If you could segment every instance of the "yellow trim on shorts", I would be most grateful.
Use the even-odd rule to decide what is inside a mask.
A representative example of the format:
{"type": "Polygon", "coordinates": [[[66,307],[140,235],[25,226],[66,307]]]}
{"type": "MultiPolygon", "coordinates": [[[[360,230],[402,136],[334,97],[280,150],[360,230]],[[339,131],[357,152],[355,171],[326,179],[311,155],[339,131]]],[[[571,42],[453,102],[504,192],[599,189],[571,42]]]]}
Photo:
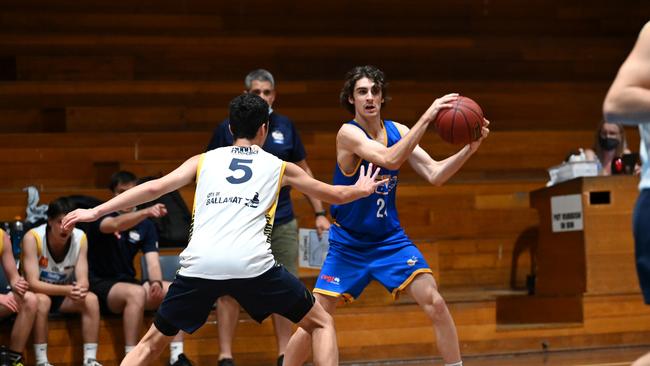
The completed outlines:
{"type": "Polygon", "coordinates": [[[415,271],[397,288],[392,291],[392,295],[394,300],[397,300],[399,297],[399,293],[405,289],[414,279],[417,275],[424,273],[428,273],[433,274],[432,270],[429,268],[422,268],[415,271]]]}
{"type": "MultiPolygon", "coordinates": [[[[359,159],[354,170],[350,173],[349,174],[344,171],[340,166],[337,160],[337,164],[342,174],[347,177],[350,177],[354,176],[357,172],[360,166],[363,159],[360,156],[359,159]]],[[[383,120],[380,121],[384,136],[384,141],[383,145],[387,147],[388,140],[387,135],[387,131],[383,120]]],[[[361,125],[357,126],[366,134],[368,133],[367,132],[361,125]]],[[[354,122],[358,123],[355,119],[354,122]]]]}
{"type": "Polygon", "coordinates": [[[319,293],[319,294],[337,298],[343,298],[346,303],[350,303],[354,301],[355,301],[355,299],[351,294],[347,293],[339,293],[322,289],[316,288],[312,291],[315,293],[319,293]]]}
{"type": "Polygon", "coordinates": [[[4,238],[6,234],[4,230],[2,229],[0,229],[0,255],[1,257],[4,246],[4,238]]]}

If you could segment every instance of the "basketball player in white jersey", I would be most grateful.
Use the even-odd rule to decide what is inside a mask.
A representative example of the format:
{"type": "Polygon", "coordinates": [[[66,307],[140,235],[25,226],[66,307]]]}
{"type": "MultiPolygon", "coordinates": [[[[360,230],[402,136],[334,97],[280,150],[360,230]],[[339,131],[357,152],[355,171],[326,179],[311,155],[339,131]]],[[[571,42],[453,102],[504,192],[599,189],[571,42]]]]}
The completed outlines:
{"type": "Polygon", "coordinates": [[[0,320],[16,314],[14,322],[11,330],[9,347],[0,346],[0,365],[24,366],[23,353],[32,329],[37,309],[37,298],[35,294],[29,290],[29,285],[25,279],[19,275],[12,248],[9,236],[4,230],[0,229],[0,268],[9,284],[11,288],[0,288],[0,320]]]}
{"type": "MultiPolygon", "coordinates": [[[[268,131],[268,104],[255,94],[242,94],[230,103],[230,127],[234,137],[234,146],[220,148],[192,157],[171,173],[161,178],[137,186],[103,204],[88,210],[77,210],[65,216],[64,227],[71,228],[75,223],[92,221],[108,213],[150,201],[166,193],[180,188],[196,180],[196,187],[191,234],[188,246],[181,254],[181,267],[154,319],[154,324],[132,352],[123,360],[122,365],[145,365],[152,361],[180,330],[192,333],[204,324],[216,299],[224,295],[231,295],[259,323],[274,312],[286,317],[311,334],[313,339],[314,363],[318,365],[338,365],[338,352],[333,320],[314,299],[310,291],[296,278],[275,262],[270,249],[270,239],[279,190],[284,185],[290,185],[304,193],[326,202],[339,203],[349,202],[368,195],[386,181],[375,181],[377,173],[370,165],[367,173],[362,171],[356,185],[344,186],[332,186],[313,179],[301,168],[294,164],[285,162],[261,149],[268,131]]],[[[290,366],[299,364],[298,360],[286,357],[284,364],[290,366]]]]}
{"type": "Polygon", "coordinates": [[[34,347],[37,366],[50,366],[47,354],[48,322],[48,314],[55,312],[81,314],[84,362],[84,366],[102,366],[96,359],[100,315],[97,295],[89,291],[87,252],[87,242],[85,233],[79,229],[63,229],[62,218],[74,208],[69,200],[62,197],[50,203],[47,211],[48,219],[46,223],[31,230],[25,234],[22,244],[23,256],[22,264],[26,279],[38,298],[38,309],[34,326],[34,347]]]}

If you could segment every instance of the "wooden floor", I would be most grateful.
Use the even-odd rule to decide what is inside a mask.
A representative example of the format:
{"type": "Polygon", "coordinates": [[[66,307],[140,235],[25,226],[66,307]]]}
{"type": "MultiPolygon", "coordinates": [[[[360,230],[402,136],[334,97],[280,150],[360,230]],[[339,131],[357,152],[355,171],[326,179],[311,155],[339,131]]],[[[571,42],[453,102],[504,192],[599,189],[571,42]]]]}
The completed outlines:
{"type": "MultiPolygon", "coordinates": [[[[628,366],[636,359],[650,350],[650,344],[646,347],[610,348],[605,349],[543,352],[493,356],[465,357],[463,361],[464,366],[545,366],[549,365],[556,366],[628,366]]],[[[419,360],[391,361],[387,362],[372,362],[362,363],[342,362],[341,365],[378,366],[420,366],[443,365],[442,359],[437,359],[423,358],[419,360]]],[[[192,359],[194,366],[216,366],[217,362],[214,357],[205,357],[198,359],[192,359]]],[[[72,366],[76,364],[57,364],[57,366],[72,366]]]]}
{"type": "MultiPolygon", "coordinates": [[[[558,366],[628,366],[637,358],[647,352],[650,352],[650,346],[646,347],[620,348],[615,348],[595,350],[582,350],[570,351],[520,354],[493,356],[467,357],[463,360],[464,366],[512,366],[516,365],[535,366],[547,365],[558,366]]],[[[347,365],[380,366],[406,365],[413,366],[436,365],[443,365],[442,360],[438,359],[424,359],[420,361],[388,362],[354,363],[342,363],[347,365]]]]}
{"type": "MultiPolygon", "coordinates": [[[[497,356],[468,357],[464,358],[463,362],[464,366],[539,366],[543,365],[562,366],[628,366],[637,358],[647,352],[650,352],[650,346],[643,348],[632,348],[592,350],[583,350],[526,354],[516,354],[505,356],[501,355],[497,356]]],[[[386,362],[356,363],[341,363],[347,365],[380,366],[396,366],[401,365],[418,366],[443,365],[442,360],[438,359],[424,359],[420,361],[386,362]]]]}

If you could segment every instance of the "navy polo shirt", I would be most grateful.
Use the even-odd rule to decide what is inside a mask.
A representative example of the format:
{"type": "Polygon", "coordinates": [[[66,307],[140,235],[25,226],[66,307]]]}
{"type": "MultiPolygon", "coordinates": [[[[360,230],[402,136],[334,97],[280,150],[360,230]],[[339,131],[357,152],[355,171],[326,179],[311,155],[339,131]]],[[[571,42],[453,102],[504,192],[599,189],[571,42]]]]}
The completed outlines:
{"type": "MultiPolygon", "coordinates": [[[[306,153],[297,130],[291,120],[285,116],[272,112],[269,117],[269,132],[266,140],[262,148],[266,151],[285,161],[295,163],[306,159],[306,153]]],[[[286,223],[292,220],[294,216],[292,205],[290,198],[290,186],[286,186],[281,189],[278,200],[278,204],[274,223],[278,225],[286,223]]],[[[221,147],[233,145],[233,137],[229,129],[229,121],[226,119],[214,130],[213,135],[206,151],[221,147]]]]}
{"type": "Polygon", "coordinates": [[[116,217],[118,213],[112,213],[92,223],[88,232],[88,249],[89,277],[122,280],[131,280],[135,278],[134,258],[139,251],[146,253],[158,250],[158,235],[155,226],[151,220],[146,219],[130,229],[120,233],[119,240],[114,233],[105,234],[100,231],[100,224],[106,217],[116,217]]]}

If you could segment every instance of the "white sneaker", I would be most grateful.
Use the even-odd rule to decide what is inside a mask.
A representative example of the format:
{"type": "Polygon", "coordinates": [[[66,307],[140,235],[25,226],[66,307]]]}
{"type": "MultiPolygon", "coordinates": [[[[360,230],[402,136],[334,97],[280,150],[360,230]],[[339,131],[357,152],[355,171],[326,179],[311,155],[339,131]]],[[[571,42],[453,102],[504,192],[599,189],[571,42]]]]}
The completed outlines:
{"type": "Polygon", "coordinates": [[[83,364],[83,366],[104,366],[100,363],[95,359],[86,359],[83,364]]]}
{"type": "Polygon", "coordinates": [[[39,363],[35,366],[54,366],[48,362],[44,362],[46,363],[39,363]]]}

